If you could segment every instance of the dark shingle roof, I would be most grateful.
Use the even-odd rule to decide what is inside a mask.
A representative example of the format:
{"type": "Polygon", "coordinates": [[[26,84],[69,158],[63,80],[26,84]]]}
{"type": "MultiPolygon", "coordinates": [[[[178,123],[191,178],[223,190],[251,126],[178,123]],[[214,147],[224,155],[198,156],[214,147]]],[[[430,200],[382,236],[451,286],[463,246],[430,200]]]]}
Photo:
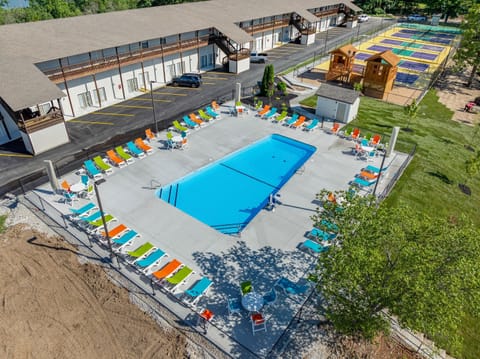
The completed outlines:
{"type": "Polygon", "coordinates": [[[341,102],[352,104],[359,98],[359,93],[351,89],[341,87],[332,85],[326,83],[322,83],[316,92],[317,96],[334,100],[341,102]]]}

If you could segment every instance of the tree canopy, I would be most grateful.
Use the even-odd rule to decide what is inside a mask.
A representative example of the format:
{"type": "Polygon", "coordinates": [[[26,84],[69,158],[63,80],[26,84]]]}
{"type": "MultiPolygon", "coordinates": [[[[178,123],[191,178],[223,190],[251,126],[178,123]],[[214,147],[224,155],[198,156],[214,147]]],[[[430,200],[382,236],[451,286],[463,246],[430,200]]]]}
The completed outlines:
{"type": "Polygon", "coordinates": [[[470,9],[463,21],[461,27],[463,30],[462,39],[459,47],[454,57],[458,68],[463,69],[471,66],[471,71],[467,85],[469,87],[472,85],[474,77],[479,69],[480,61],[480,4],[475,4],[470,9]]]}
{"type": "MultiPolygon", "coordinates": [[[[330,249],[320,255],[317,271],[318,286],[326,315],[340,332],[371,339],[375,334],[388,328],[388,324],[383,313],[387,312],[397,316],[401,324],[406,327],[444,339],[455,348],[462,340],[460,335],[454,335],[466,312],[480,309],[480,264],[478,260],[480,253],[479,230],[466,218],[437,219],[424,214],[420,214],[407,207],[389,208],[383,204],[377,205],[375,197],[353,195],[349,192],[336,192],[335,196],[341,204],[325,201],[324,208],[312,217],[314,225],[323,229],[338,228],[338,235],[330,249]]],[[[328,192],[323,191],[318,195],[319,199],[326,198],[328,192]]]]}

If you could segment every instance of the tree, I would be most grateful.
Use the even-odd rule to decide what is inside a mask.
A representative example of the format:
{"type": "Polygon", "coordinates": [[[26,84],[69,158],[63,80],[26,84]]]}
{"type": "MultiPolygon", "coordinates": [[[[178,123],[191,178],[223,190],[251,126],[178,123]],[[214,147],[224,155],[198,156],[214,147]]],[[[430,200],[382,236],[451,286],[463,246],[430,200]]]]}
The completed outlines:
{"type": "Polygon", "coordinates": [[[474,1],[470,0],[426,0],[425,3],[427,7],[428,12],[431,14],[442,13],[445,23],[447,23],[449,18],[454,18],[461,14],[466,14],[469,8],[474,1]]]}
{"type": "Polygon", "coordinates": [[[406,128],[408,131],[410,123],[410,122],[416,118],[417,117],[418,109],[418,105],[415,98],[410,104],[405,106],[404,108],[404,112],[405,114],[408,118],[407,126],[406,128]]]}
{"type": "Polygon", "coordinates": [[[464,184],[459,184],[459,188],[467,195],[471,195],[471,190],[467,183],[468,183],[468,180],[476,176],[480,170],[480,151],[478,151],[477,154],[472,156],[465,161],[465,170],[468,177],[466,179],[464,184]]]}
{"type": "Polygon", "coordinates": [[[260,90],[262,96],[268,96],[269,98],[273,95],[274,89],[274,69],[273,64],[269,64],[265,66],[265,67],[260,90]]]}
{"type": "Polygon", "coordinates": [[[463,31],[462,39],[459,47],[454,57],[456,61],[456,68],[462,70],[468,67],[471,67],[471,72],[467,83],[467,87],[471,87],[475,75],[479,69],[480,61],[480,4],[473,4],[463,21],[461,27],[463,31]]]}
{"type": "MultiPolygon", "coordinates": [[[[447,341],[454,349],[462,341],[457,329],[468,309],[480,309],[480,264],[478,260],[480,254],[479,229],[464,217],[451,221],[444,219],[434,219],[425,214],[420,214],[405,206],[390,208],[383,204],[377,205],[375,196],[360,196],[341,191],[335,193],[336,202],[325,201],[324,208],[312,217],[314,225],[324,230],[336,229],[338,234],[329,250],[320,254],[316,276],[325,314],[340,332],[365,338],[372,338],[379,332],[388,329],[388,322],[383,314],[387,312],[398,317],[400,323],[404,326],[447,341]]],[[[322,191],[316,198],[321,199],[328,197],[329,191],[322,191]]]]}

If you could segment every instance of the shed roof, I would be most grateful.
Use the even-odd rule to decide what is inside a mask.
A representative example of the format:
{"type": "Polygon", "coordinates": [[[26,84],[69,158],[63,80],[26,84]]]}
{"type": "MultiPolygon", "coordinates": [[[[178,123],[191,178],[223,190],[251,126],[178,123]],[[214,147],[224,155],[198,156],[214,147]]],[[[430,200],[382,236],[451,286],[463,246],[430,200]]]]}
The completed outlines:
{"type": "Polygon", "coordinates": [[[386,62],[392,66],[396,66],[402,60],[390,50],[387,50],[373,55],[365,60],[367,62],[375,61],[376,60],[382,60],[386,62]]]}
{"type": "MultiPolygon", "coordinates": [[[[308,9],[337,4],[339,0],[241,0],[211,0],[205,1],[122,11],[35,22],[0,26],[0,46],[2,53],[0,60],[0,96],[14,111],[64,96],[63,92],[36,68],[36,63],[157,38],[204,29],[216,28],[237,43],[241,44],[254,40],[251,36],[237,26],[241,22],[280,14],[296,13],[302,16],[309,22],[317,19],[308,9]]],[[[350,2],[343,2],[349,7],[355,8],[350,2]]]]}
{"type": "Polygon", "coordinates": [[[351,89],[346,88],[325,83],[322,83],[316,92],[317,96],[337,101],[352,104],[359,98],[359,93],[351,89]]]}
{"type": "Polygon", "coordinates": [[[348,57],[353,57],[358,50],[357,48],[350,44],[348,44],[329,52],[332,53],[337,53],[339,52],[343,54],[348,57]]]}

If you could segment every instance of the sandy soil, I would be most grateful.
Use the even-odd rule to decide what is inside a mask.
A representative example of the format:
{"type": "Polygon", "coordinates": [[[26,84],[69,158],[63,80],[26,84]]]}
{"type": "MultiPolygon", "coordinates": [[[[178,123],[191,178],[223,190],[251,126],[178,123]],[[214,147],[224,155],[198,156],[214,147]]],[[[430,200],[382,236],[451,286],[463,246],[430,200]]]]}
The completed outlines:
{"type": "Polygon", "coordinates": [[[186,341],[182,335],[175,331],[162,329],[154,320],[130,302],[127,291],[114,286],[109,280],[101,267],[89,263],[81,264],[78,259],[76,249],[60,238],[43,233],[24,224],[16,224],[0,235],[0,285],[2,289],[0,319],[0,358],[178,358],[187,357],[186,341]]]}

